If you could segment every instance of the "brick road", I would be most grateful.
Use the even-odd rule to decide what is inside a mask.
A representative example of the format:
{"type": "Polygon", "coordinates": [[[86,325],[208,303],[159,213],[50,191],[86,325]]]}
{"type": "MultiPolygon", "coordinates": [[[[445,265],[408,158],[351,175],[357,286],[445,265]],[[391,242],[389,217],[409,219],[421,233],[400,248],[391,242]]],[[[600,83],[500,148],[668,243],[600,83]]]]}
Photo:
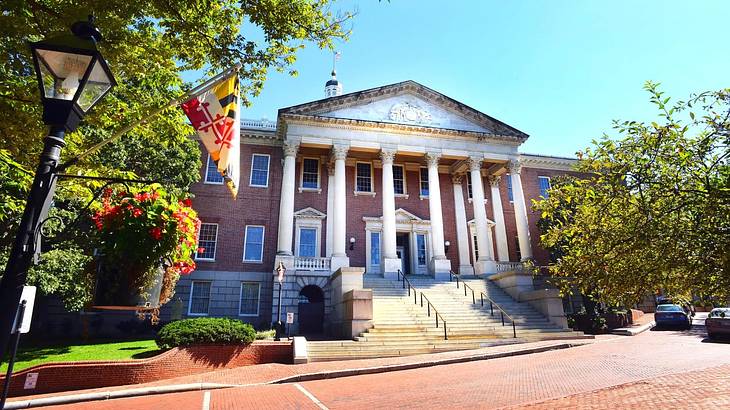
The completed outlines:
{"type": "MultiPolygon", "coordinates": [[[[708,343],[703,340],[704,328],[696,327],[691,331],[652,331],[633,337],[615,339],[575,348],[514,357],[378,374],[278,385],[264,385],[212,391],[209,395],[210,409],[255,408],[259,409],[302,408],[356,409],[363,408],[459,408],[466,407],[493,408],[529,406],[540,409],[563,408],[644,408],[661,405],[666,408],[727,408],[730,394],[730,343],[708,343]]],[[[179,410],[203,408],[204,392],[192,392],[54,407],[60,409],[172,408],[179,410]]]]}

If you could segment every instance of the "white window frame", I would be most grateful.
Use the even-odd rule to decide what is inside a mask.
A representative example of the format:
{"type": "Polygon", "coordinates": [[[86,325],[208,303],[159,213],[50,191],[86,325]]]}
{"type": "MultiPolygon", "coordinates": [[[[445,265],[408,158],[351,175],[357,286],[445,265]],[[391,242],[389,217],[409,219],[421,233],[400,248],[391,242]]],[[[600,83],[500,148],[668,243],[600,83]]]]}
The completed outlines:
{"type": "Polygon", "coordinates": [[[271,158],[270,154],[252,153],[251,162],[249,184],[250,187],[264,188],[268,188],[270,179],[271,158]],[[264,156],[268,158],[267,162],[266,177],[266,185],[258,185],[253,183],[254,157],[258,156],[264,156]]]}
{"type": "Polygon", "coordinates": [[[189,296],[188,312],[188,316],[206,316],[210,315],[210,299],[212,288],[212,281],[206,280],[192,280],[191,284],[189,296]],[[209,283],[208,304],[208,309],[207,313],[194,313],[191,311],[193,298],[193,291],[196,283],[209,283]]]}
{"type": "MultiPolygon", "coordinates": [[[[540,183],[541,178],[542,179],[546,179],[548,182],[548,190],[551,189],[552,186],[551,179],[549,176],[538,176],[538,190],[541,191],[540,183]]],[[[543,192],[539,192],[540,196],[544,198],[547,198],[547,196],[543,196],[542,193],[543,192]]]]}
{"type": "Polygon", "coordinates": [[[507,198],[510,204],[514,202],[514,192],[513,192],[511,176],[508,172],[505,175],[507,180],[509,180],[504,184],[506,184],[507,192],[507,198]]]}
{"type": "Polygon", "coordinates": [[[300,258],[301,233],[302,229],[306,229],[315,230],[315,255],[312,257],[320,257],[321,253],[321,220],[317,220],[317,222],[303,221],[298,221],[296,225],[296,238],[295,242],[296,252],[296,256],[300,258]]]}
{"type": "Polygon", "coordinates": [[[372,162],[362,161],[358,161],[355,163],[354,182],[354,195],[368,195],[375,196],[375,189],[374,184],[375,186],[374,175],[374,167],[372,162]],[[365,164],[369,166],[370,170],[370,191],[359,191],[357,182],[358,176],[358,164],[365,164]]]}
{"type": "Polygon", "coordinates": [[[201,223],[201,228],[203,224],[204,225],[215,225],[216,229],[215,242],[215,247],[212,258],[203,258],[196,256],[198,255],[197,250],[200,246],[200,238],[199,236],[200,232],[198,233],[198,237],[196,240],[196,250],[194,260],[199,261],[215,261],[215,257],[218,249],[217,243],[217,239],[219,230],[219,226],[218,223],[201,223]]]}
{"type": "MultiPolygon", "coordinates": [[[[466,191],[467,195],[467,198],[470,203],[473,198],[473,182],[471,177],[471,173],[469,172],[466,177],[467,183],[466,191]]],[[[430,190],[430,185],[429,188],[430,190]]]]}
{"type": "Polygon", "coordinates": [[[429,263],[429,255],[430,257],[429,247],[430,241],[428,232],[413,232],[414,237],[413,242],[415,244],[415,248],[413,253],[415,257],[415,267],[420,268],[427,267],[429,263]],[[422,235],[424,242],[424,257],[425,261],[423,264],[419,263],[418,256],[418,237],[422,235]]]}
{"type": "Polygon", "coordinates": [[[394,177],[393,180],[394,184],[393,189],[394,187],[394,196],[397,197],[407,198],[409,197],[407,187],[406,166],[403,164],[393,164],[393,170],[397,167],[401,168],[402,170],[403,189],[403,193],[399,193],[395,192],[395,172],[393,173],[394,177]]]}
{"type": "Polygon", "coordinates": [[[430,193],[431,185],[428,179],[428,168],[426,167],[419,167],[418,174],[419,172],[419,195],[420,199],[428,198],[430,193]],[[422,186],[424,182],[428,185],[428,190],[429,194],[423,194],[422,187],[422,186]],[[426,180],[422,179],[423,175],[422,170],[426,170],[426,180]]]}
{"type": "MultiPolygon", "coordinates": [[[[214,165],[216,164],[212,161],[210,154],[208,154],[206,164],[206,170],[204,178],[204,184],[219,185],[223,185],[225,181],[225,180],[221,175],[221,181],[210,181],[208,180],[209,170],[211,163],[214,165]]],[[[217,170],[216,168],[216,172],[218,172],[217,170]]]]}
{"type": "Polygon", "coordinates": [[[261,225],[246,225],[245,228],[244,242],[243,253],[243,263],[263,263],[263,258],[265,243],[265,226],[261,225]],[[258,227],[262,228],[262,243],[260,257],[258,260],[246,260],[246,249],[248,234],[249,227],[258,227]]]}
{"type": "Polygon", "coordinates": [[[260,300],[261,292],[261,283],[252,281],[241,281],[239,288],[239,303],[238,316],[243,317],[258,317],[260,313],[260,306],[261,298],[260,300]],[[258,292],[256,308],[256,314],[249,313],[245,314],[241,313],[242,301],[242,290],[244,284],[254,284],[258,286],[258,292]]]}
{"type": "Polygon", "coordinates": [[[368,272],[372,273],[376,273],[380,272],[381,263],[374,264],[372,260],[372,234],[377,232],[379,241],[379,262],[383,260],[382,247],[382,231],[376,230],[366,230],[366,265],[368,268],[368,272]]]}
{"type": "Polygon", "coordinates": [[[314,157],[302,157],[301,162],[300,172],[299,179],[299,189],[298,187],[299,192],[321,192],[321,163],[320,158],[314,157]],[[304,187],[303,184],[304,164],[305,160],[313,160],[317,161],[317,186],[314,188],[308,187],[304,187]]]}

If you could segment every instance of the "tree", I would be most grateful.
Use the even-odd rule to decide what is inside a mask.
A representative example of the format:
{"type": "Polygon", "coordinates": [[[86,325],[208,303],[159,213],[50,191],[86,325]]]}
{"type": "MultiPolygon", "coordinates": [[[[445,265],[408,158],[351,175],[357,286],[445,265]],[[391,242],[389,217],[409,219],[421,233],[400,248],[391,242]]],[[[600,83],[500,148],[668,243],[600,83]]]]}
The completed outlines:
{"type": "Polygon", "coordinates": [[[614,305],[630,305],[639,301],[647,294],[659,291],[678,299],[688,300],[693,297],[727,299],[730,295],[730,90],[703,93],[672,105],[655,83],[648,82],[645,86],[651,101],[659,110],[659,122],[616,121],[613,126],[621,138],[610,138],[606,135],[590,149],[578,153],[577,171],[587,174],[588,178],[571,178],[560,181],[549,191],[549,198],[534,202],[534,208],[541,213],[541,242],[555,257],[548,267],[551,274],[559,279],[564,292],[574,286],[598,300],[614,305]]]}
{"type": "MultiPolygon", "coordinates": [[[[0,262],[4,265],[30,182],[26,170],[33,170],[46,128],[42,123],[38,91],[27,42],[39,40],[59,32],[67,32],[73,22],[86,19],[89,12],[94,14],[95,22],[105,39],[99,46],[119,84],[85,119],[77,131],[66,136],[64,159],[72,158],[125,125],[141,119],[147,120],[121,139],[69,169],[69,173],[96,176],[138,178],[161,181],[172,192],[182,194],[199,179],[200,155],[197,143],[189,138],[193,131],[178,108],[170,108],[154,118],[144,118],[145,113],[183,95],[196,84],[183,82],[182,74],[194,70],[210,75],[240,62],[241,98],[244,105],[261,90],[270,69],[297,74],[292,68],[298,51],[310,42],[321,48],[332,47],[334,40],[347,38],[350,32],[344,26],[353,13],[332,13],[329,0],[272,0],[197,2],[174,0],[143,0],[132,2],[45,0],[13,0],[3,2],[0,15],[0,51],[4,60],[0,67],[0,195],[1,202],[0,262]]],[[[87,281],[81,268],[90,257],[93,244],[86,243],[82,231],[90,226],[82,224],[69,228],[55,219],[45,226],[50,236],[64,234],[44,247],[43,262],[31,271],[28,279],[47,293],[61,293],[69,308],[79,308],[88,300],[87,281]]],[[[67,223],[77,219],[102,183],[65,179],[60,181],[52,216],[59,216],[67,223]]]]}

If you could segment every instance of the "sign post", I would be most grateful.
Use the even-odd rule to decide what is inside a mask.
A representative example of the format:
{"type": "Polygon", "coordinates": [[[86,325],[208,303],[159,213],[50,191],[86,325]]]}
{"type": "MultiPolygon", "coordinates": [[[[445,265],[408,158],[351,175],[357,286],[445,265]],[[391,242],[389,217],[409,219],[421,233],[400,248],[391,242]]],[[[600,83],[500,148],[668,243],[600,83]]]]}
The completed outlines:
{"type": "Polygon", "coordinates": [[[36,292],[36,286],[24,286],[21,294],[20,303],[17,308],[15,318],[13,323],[11,335],[13,336],[12,347],[12,353],[9,361],[2,394],[0,401],[0,410],[4,409],[6,400],[9,393],[10,384],[14,363],[16,358],[20,335],[29,332],[30,328],[36,292]]]}

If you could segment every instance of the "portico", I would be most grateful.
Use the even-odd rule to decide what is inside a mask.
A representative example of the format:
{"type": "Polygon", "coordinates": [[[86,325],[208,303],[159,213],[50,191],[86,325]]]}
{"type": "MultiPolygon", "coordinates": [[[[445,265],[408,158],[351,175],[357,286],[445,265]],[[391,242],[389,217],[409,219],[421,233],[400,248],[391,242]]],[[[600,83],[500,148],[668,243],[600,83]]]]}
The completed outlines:
{"type": "Polygon", "coordinates": [[[428,274],[447,281],[452,270],[462,274],[494,274],[497,270],[497,262],[509,262],[509,246],[505,214],[499,189],[503,174],[509,171],[520,255],[524,261],[532,256],[529,234],[526,203],[520,177],[520,157],[516,148],[527,138],[525,134],[414,82],[407,82],[282,109],[278,117],[286,126],[277,129],[285,148],[278,230],[278,255],[283,258],[299,255],[291,245],[302,243],[294,226],[295,209],[302,210],[306,202],[319,203],[326,229],[317,230],[325,235],[317,257],[329,260],[317,265],[334,273],[339,267],[360,266],[394,280],[403,268],[404,248],[398,234],[408,234],[408,272],[412,274],[428,274]],[[301,185],[303,158],[324,158],[308,173],[317,172],[316,181],[326,181],[316,190],[296,190],[298,180],[301,185]],[[473,220],[473,236],[467,223],[467,216],[473,220]],[[487,218],[487,207],[493,212],[493,221],[487,218]],[[484,187],[488,181],[490,189],[488,199],[484,187]],[[445,242],[453,244],[449,253],[445,242]]]}

